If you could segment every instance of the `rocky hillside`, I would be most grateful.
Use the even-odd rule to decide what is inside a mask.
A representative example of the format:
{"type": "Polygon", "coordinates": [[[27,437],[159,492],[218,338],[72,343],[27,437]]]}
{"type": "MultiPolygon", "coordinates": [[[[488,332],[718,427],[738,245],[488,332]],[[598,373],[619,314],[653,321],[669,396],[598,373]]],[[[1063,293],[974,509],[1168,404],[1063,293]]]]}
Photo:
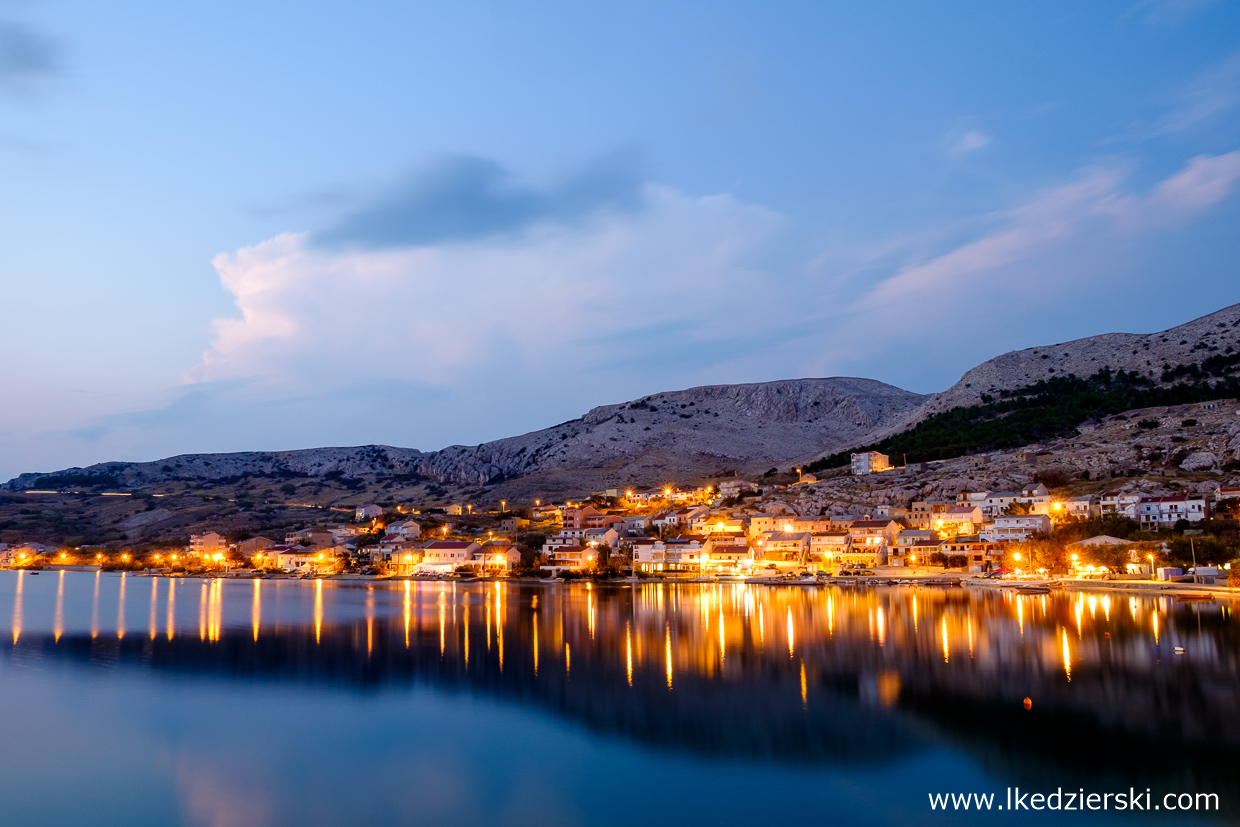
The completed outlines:
{"type": "Polygon", "coordinates": [[[901,432],[931,415],[958,407],[982,404],[984,394],[994,396],[1001,390],[1010,390],[1057,376],[1074,375],[1086,378],[1105,368],[1139,373],[1160,383],[1165,366],[1200,364],[1211,356],[1240,353],[1240,303],[1168,330],[1149,334],[1109,333],[1057,344],[1010,352],[987,361],[966,372],[956,384],[941,393],[930,395],[921,406],[879,429],[879,438],[901,432]]]}
{"type": "Polygon", "coordinates": [[[475,446],[454,446],[431,453],[385,446],[310,449],[298,451],[184,455],[145,463],[108,463],[45,474],[23,474],[6,485],[12,490],[77,484],[138,487],[179,480],[218,481],[242,478],[356,478],[367,476],[422,478],[441,483],[480,484],[540,473],[570,472],[626,465],[651,468],[649,474],[626,475],[626,483],[663,482],[673,468],[679,474],[728,469],[744,473],[792,463],[865,441],[875,430],[916,408],[926,397],[869,379],[831,378],[701,387],[657,394],[630,402],[596,408],[581,418],[532,433],[475,446]]]}

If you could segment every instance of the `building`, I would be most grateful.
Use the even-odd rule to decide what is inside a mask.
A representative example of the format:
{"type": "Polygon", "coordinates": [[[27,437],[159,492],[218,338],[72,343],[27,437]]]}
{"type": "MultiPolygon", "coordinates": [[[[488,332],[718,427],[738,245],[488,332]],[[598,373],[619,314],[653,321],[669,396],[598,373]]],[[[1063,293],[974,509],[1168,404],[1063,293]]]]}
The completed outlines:
{"type": "Polygon", "coordinates": [[[652,519],[650,515],[631,515],[623,518],[622,525],[625,534],[630,536],[643,534],[652,524],[652,519]]]}
{"type": "Polygon", "coordinates": [[[773,563],[779,566],[804,566],[808,561],[811,534],[805,532],[769,531],[762,534],[758,541],[756,559],[767,564],[773,563]]]}
{"type": "Polygon", "coordinates": [[[562,519],[562,512],[560,508],[552,504],[537,504],[530,509],[530,519],[537,522],[546,521],[551,521],[560,522],[562,519]]]}
{"type": "Polygon", "coordinates": [[[913,501],[911,505],[906,520],[909,526],[916,529],[929,529],[933,527],[933,523],[937,516],[950,507],[951,503],[940,501],[913,501]]]}
{"type": "Polygon", "coordinates": [[[592,547],[604,545],[611,549],[616,548],[619,542],[619,536],[617,531],[613,528],[589,528],[585,530],[582,536],[583,544],[592,547]]]}
{"type": "Polygon", "coordinates": [[[223,536],[216,532],[212,531],[201,534],[191,535],[189,555],[207,558],[212,557],[216,554],[221,554],[227,550],[227,543],[223,536]]]}
{"type": "Polygon", "coordinates": [[[848,556],[851,565],[887,565],[890,550],[901,527],[896,521],[889,519],[854,520],[849,530],[851,537],[851,549],[848,556]]]}
{"type": "Polygon", "coordinates": [[[962,556],[966,558],[968,570],[975,573],[1000,566],[1006,548],[1003,543],[988,540],[978,535],[966,536],[962,535],[942,542],[938,550],[948,556],[962,556]]]}
{"type": "Polygon", "coordinates": [[[1240,486],[1235,486],[1219,485],[1215,497],[1216,501],[1232,499],[1240,499],[1240,486]]]}
{"type": "Polygon", "coordinates": [[[421,546],[422,558],[417,567],[419,571],[438,573],[450,573],[462,566],[467,566],[481,547],[477,542],[445,540],[439,540],[426,542],[421,546]]]}
{"type": "Polygon", "coordinates": [[[565,571],[579,572],[593,565],[597,553],[593,548],[582,545],[557,546],[549,556],[553,562],[541,565],[539,569],[550,572],[551,576],[556,576],[565,571]]]}
{"type": "Polygon", "coordinates": [[[742,542],[730,542],[721,540],[720,542],[708,542],[707,546],[702,553],[702,568],[707,571],[722,572],[735,572],[751,567],[753,561],[752,554],[748,546],[742,542]]]}
{"type": "Polygon", "coordinates": [[[985,500],[980,501],[983,517],[992,517],[998,514],[1005,514],[1011,506],[1021,500],[1021,495],[1017,492],[986,492],[985,500]]]}
{"type": "Polygon", "coordinates": [[[1204,497],[1168,496],[1161,497],[1141,497],[1137,505],[1137,518],[1143,528],[1149,530],[1159,530],[1173,527],[1178,521],[1199,522],[1205,519],[1208,513],[1204,497]]]}
{"type": "Polygon", "coordinates": [[[1101,516],[1101,508],[1097,498],[1087,495],[1069,498],[1066,503],[1066,510],[1069,516],[1079,519],[1087,519],[1101,516]]]}
{"type": "Polygon", "coordinates": [[[997,515],[992,522],[985,524],[980,534],[982,539],[991,542],[1019,542],[1027,540],[1037,534],[1049,534],[1051,527],[1051,518],[1045,514],[1026,514],[1022,515],[997,515]]]}
{"type": "Polygon", "coordinates": [[[398,536],[410,539],[416,539],[421,533],[422,528],[418,522],[411,520],[402,520],[388,524],[385,529],[385,534],[398,536]]]}
{"type": "Polygon", "coordinates": [[[298,545],[309,547],[331,547],[335,545],[335,534],[331,529],[323,528],[312,528],[299,531],[285,533],[284,544],[289,546],[298,545]]]}
{"type": "Polygon", "coordinates": [[[1117,491],[1109,491],[1102,494],[1100,505],[1100,510],[1103,515],[1111,514],[1136,519],[1137,513],[1137,506],[1142,497],[1140,493],[1125,493],[1117,491]]]}
{"type": "Polygon", "coordinates": [[[812,569],[825,569],[838,564],[844,560],[851,551],[851,533],[845,529],[841,531],[828,531],[811,533],[809,559],[812,569]]]}
{"type": "Polygon", "coordinates": [[[591,506],[583,507],[568,507],[563,510],[562,515],[563,527],[579,529],[584,528],[597,527],[602,524],[595,521],[603,517],[603,514],[591,506]]]}
{"type": "Polygon", "coordinates": [[[856,475],[863,475],[890,470],[892,468],[888,456],[876,451],[851,454],[851,474],[856,475]]]}
{"type": "Polygon", "coordinates": [[[985,521],[981,504],[966,504],[949,506],[936,515],[931,528],[941,537],[948,537],[958,535],[971,535],[976,533],[985,521]]]}
{"type": "Polygon", "coordinates": [[[664,571],[700,571],[706,562],[707,546],[700,537],[693,536],[670,540],[658,540],[650,538],[639,538],[632,541],[631,546],[633,551],[635,571],[659,572],[664,571]]]}
{"type": "Polygon", "coordinates": [[[898,532],[889,556],[890,565],[902,566],[915,564],[909,558],[920,556],[917,550],[919,542],[933,542],[937,545],[939,538],[935,531],[928,529],[903,529],[898,532]]]}
{"type": "Polygon", "coordinates": [[[231,546],[231,550],[236,553],[247,559],[254,557],[254,555],[272,548],[275,544],[272,540],[261,536],[256,536],[235,543],[231,546]]]}
{"type": "Polygon", "coordinates": [[[510,516],[501,520],[500,525],[500,530],[508,532],[516,532],[525,530],[530,528],[531,520],[517,516],[510,516]]]}
{"type": "Polygon", "coordinates": [[[1021,501],[1029,504],[1033,504],[1051,501],[1051,496],[1046,486],[1041,483],[1033,483],[1023,487],[1021,491],[1021,501]]]}
{"type": "Polygon", "coordinates": [[[367,504],[359,506],[355,509],[355,522],[362,522],[375,519],[382,515],[383,509],[377,505],[373,504],[367,504]]]}
{"type": "Polygon", "coordinates": [[[271,548],[268,553],[274,556],[275,563],[282,570],[289,573],[305,572],[311,574],[322,574],[333,569],[336,563],[334,556],[321,549],[313,549],[297,545],[292,546],[276,546],[271,548]]]}
{"type": "Polygon", "coordinates": [[[481,571],[493,573],[507,573],[512,571],[520,565],[521,559],[520,552],[514,544],[506,541],[487,541],[475,552],[473,561],[481,571]]]}

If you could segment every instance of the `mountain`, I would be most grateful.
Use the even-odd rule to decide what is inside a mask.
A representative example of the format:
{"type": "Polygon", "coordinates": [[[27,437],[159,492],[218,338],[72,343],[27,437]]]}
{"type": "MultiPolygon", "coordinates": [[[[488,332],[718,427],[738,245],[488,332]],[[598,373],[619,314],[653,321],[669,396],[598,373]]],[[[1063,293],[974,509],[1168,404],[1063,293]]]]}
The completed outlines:
{"type": "Polygon", "coordinates": [[[143,463],[113,462],[43,474],[23,474],[6,484],[10,491],[69,484],[139,487],[170,481],[235,482],[240,478],[357,478],[365,476],[477,485],[538,475],[545,477],[573,476],[584,482],[615,477],[615,484],[643,485],[726,471],[752,473],[807,460],[863,442],[877,429],[918,407],[926,397],[872,380],[856,378],[827,378],[709,386],[656,394],[632,401],[595,408],[582,417],[543,430],[475,446],[452,446],[432,453],[386,446],[308,449],[299,451],[185,455],[143,463]]]}
{"type": "Polygon", "coordinates": [[[1093,336],[1062,343],[1009,352],[982,363],[966,372],[959,381],[943,392],[928,396],[920,406],[878,428],[873,436],[876,440],[899,433],[931,416],[954,408],[978,405],[986,401],[982,396],[995,397],[1001,390],[1012,390],[1059,376],[1089,377],[1103,370],[1136,372],[1158,384],[1168,384],[1183,377],[1182,373],[1164,380],[1164,372],[1179,366],[1200,365],[1208,359],[1234,361],[1227,372],[1232,373],[1240,359],[1240,303],[1164,331],[1148,334],[1112,333],[1093,336]]]}

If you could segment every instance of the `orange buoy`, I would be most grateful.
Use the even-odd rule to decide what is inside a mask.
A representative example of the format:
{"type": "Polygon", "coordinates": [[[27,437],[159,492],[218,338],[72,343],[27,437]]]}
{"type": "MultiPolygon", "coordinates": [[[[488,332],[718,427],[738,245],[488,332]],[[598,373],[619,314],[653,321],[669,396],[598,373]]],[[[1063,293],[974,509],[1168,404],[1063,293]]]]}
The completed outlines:
{"type": "Polygon", "coordinates": [[[1109,639],[1110,635],[1109,632],[1104,632],[1104,638],[1105,638],[1109,639]]]}
{"type": "Polygon", "coordinates": [[[1027,711],[1031,709],[1032,705],[1032,700],[1028,697],[1026,697],[1023,702],[1023,706],[1027,711]]]}

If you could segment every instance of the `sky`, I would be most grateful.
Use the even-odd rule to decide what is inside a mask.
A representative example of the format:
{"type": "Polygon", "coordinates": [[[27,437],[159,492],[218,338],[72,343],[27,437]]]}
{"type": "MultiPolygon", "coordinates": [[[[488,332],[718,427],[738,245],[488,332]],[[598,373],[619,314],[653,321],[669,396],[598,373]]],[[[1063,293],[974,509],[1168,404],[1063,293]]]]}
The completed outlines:
{"type": "Polygon", "coordinates": [[[380,443],[430,450],[514,435],[577,417],[594,406],[697,385],[839,375],[869,377],[925,394],[947,388],[969,367],[1003,352],[1112,331],[1156,332],[1240,301],[1240,3],[1194,0],[888,3],[552,2],[161,3],[0,0],[0,477],[114,460],[149,460],[184,452],[267,450],[380,443]]]}

